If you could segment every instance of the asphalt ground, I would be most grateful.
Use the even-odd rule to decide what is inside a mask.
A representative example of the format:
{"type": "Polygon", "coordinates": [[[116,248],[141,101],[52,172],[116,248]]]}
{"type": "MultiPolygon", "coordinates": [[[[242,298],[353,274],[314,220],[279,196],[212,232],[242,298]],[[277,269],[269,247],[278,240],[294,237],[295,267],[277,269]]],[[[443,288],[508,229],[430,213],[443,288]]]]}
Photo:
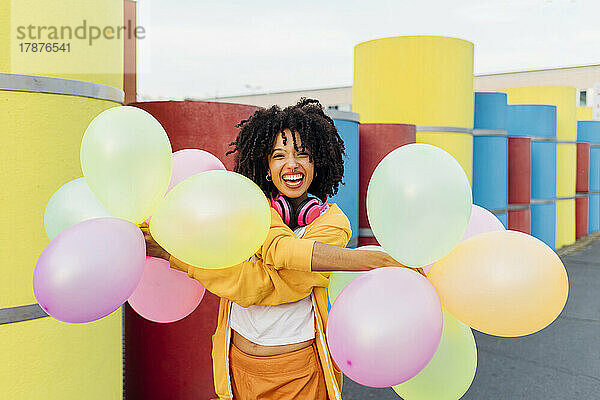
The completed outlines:
{"type": "MultiPolygon", "coordinates": [[[[600,234],[595,234],[582,239],[572,245],[558,251],[567,271],[569,279],[569,294],[566,306],[556,320],[542,331],[520,338],[501,338],[474,331],[478,352],[478,362],[476,376],[471,386],[462,399],[475,400],[516,400],[520,399],[535,400],[575,400],[600,399],[600,234]]],[[[365,399],[396,400],[400,398],[391,388],[381,389],[367,388],[344,377],[342,396],[344,400],[361,400],[365,399]]]]}

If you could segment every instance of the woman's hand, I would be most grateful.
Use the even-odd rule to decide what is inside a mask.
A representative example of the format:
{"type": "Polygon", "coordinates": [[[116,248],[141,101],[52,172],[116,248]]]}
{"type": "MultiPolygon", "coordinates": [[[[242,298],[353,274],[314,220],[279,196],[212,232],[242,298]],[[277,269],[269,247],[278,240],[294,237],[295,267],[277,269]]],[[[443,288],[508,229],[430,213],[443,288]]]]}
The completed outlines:
{"type": "Polygon", "coordinates": [[[410,269],[421,274],[426,277],[426,275],[422,268],[409,267],[402,264],[397,261],[392,257],[388,254],[380,251],[368,250],[362,250],[372,253],[378,253],[377,255],[373,254],[374,260],[374,264],[378,267],[401,267],[410,269]]]}
{"type": "Polygon", "coordinates": [[[144,237],[146,244],[146,255],[152,257],[160,258],[164,259],[168,261],[171,255],[157,243],[152,236],[149,230],[148,223],[144,222],[139,225],[144,237]]]}

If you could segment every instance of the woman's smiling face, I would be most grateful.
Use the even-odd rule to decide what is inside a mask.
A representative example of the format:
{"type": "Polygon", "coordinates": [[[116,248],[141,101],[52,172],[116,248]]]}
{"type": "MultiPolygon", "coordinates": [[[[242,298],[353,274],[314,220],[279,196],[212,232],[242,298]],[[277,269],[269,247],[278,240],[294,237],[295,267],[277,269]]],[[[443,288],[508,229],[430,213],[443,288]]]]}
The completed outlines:
{"type": "Polygon", "coordinates": [[[268,157],[268,169],[273,183],[281,195],[283,195],[291,199],[301,199],[306,198],[308,189],[313,181],[314,175],[314,163],[310,159],[308,149],[302,150],[302,143],[299,135],[295,132],[294,134],[298,151],[294,147],[294,142],[291,131],[288,128],[284,129],[286,140],[284,145],[283,135],[279,132],[272,150],[268,157]]]}

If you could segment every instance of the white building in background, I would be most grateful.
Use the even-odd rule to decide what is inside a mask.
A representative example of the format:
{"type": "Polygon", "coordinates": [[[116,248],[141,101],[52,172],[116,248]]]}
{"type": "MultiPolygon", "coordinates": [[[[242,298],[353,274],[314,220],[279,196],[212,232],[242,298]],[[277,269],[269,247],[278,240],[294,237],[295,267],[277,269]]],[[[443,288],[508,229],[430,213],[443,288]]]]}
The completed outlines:
{"type": "MultiPolygon", "coordinates": [[[[594,119],[600,120],[600,64],[592,65],[524,71],[520,71],[480,75],[474,75],[474,91],[497,91],[504,88],[524,86],[573,86],[578,89],[577,106],[594,106],[594,119]]],[[[282,106],[295,104],[300,97],[318,98],[326,108],[351,111],[352,97],[352,86],[289,91],[202,99],[203,100],[246,104],[266,107],[275,104],[282,106]]]]}

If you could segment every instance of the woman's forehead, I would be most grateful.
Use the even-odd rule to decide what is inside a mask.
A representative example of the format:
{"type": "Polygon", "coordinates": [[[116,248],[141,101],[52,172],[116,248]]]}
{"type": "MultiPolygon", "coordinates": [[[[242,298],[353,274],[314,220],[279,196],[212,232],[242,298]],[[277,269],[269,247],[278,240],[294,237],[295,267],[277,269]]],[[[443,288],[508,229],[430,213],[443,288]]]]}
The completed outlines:
{"type": "MultiPolygon", "coordinates": [[[[293,142],[292,133],[288,127],[283,130],[284,133],[280,132],[277,134],[273,148],[290,146],[293,147],[293,142]],[[284,143],[284,134],[285,136],[285,146],[284,143]]],[[[298,147],[302,147],[302,141],[300,136],[298,132],[294,131],[293,135],[295,136],[295,140],[298,147]]]]}

